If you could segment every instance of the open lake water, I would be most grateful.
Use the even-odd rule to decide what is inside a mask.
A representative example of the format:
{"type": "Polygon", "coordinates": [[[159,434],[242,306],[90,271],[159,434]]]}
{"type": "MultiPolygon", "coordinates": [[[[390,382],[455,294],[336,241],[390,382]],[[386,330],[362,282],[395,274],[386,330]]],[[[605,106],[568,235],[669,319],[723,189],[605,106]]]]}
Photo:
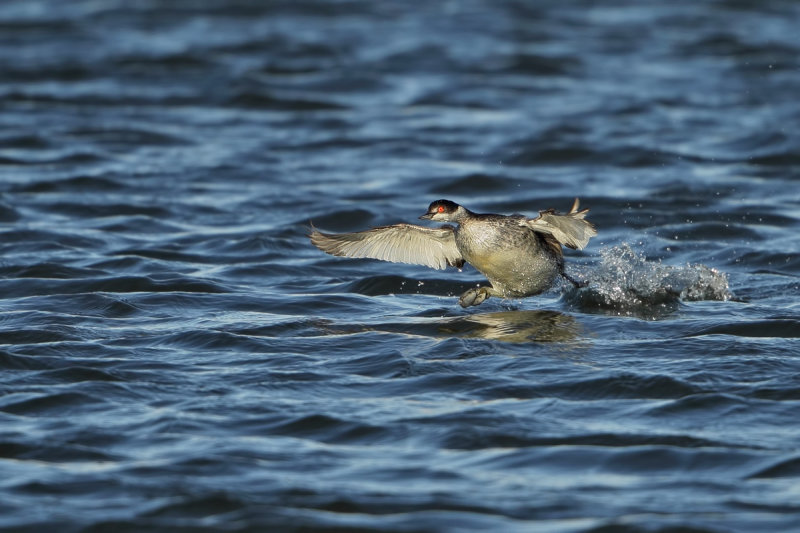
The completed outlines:
{"type": "Polygon", "coordinates": [[[779,532],[800,530],[800,3],[789,0],[372,2],[284,0],[68,1],[4,0],[0,5],[0,525],[2,531],[312,531],[779,532]],[[567,209],[578,196],[600,232],[584,251],[566,253],[567,271],[591,284],[577,291],[563,283],[539,296],[460,309],[457,295],[484,280],[474,269],[436,271],[417,266],[329,257],[308,243],[309,224],[332,233],[416,220],[433,200],[446,197],[479,212],[536,214],[546,208],[567,209]]]}

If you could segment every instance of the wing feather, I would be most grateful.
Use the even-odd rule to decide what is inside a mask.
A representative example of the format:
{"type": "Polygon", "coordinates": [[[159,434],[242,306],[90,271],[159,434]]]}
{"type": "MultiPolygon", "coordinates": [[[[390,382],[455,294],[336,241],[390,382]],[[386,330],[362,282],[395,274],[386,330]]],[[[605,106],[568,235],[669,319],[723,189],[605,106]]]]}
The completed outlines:
{"type": "Polygon", "coordinates": [[[549,235],[565,246],[575,249],[583,249],[588,243],[591,238],[598,235],[594,225],[585,219],[589,209],[578,210],[580,200],[576,198],[570,211],[565,214],[560,214],[551,209],[541,211],[538,217],[532,219],[527,218],[520,221],[520,225],[526,226],[537,232],[549,235]]]}
{"type": "Polygon", "coordinates": [[[448,266],[462,266],[463,259],[456,245],[454,227],[447,225],[437,229],[408,224],[395,225],[379,227],[360,232],[336,234],[323,233],[313,228],[310,237],[312,243],[321,250],[331,255],[355,258],[369,258],[387,261],[422,265],[437,269],[444,269],[448,266]]]}

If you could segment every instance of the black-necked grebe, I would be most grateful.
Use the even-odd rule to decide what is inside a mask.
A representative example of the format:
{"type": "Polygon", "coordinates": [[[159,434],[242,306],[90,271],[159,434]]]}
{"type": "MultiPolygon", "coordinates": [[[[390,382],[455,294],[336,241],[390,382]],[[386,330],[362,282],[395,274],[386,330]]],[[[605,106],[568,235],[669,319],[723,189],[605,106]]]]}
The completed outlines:
{"type": "Polygon", "coordinates": [[[446,225],[437,229],[404,223],[374,228],[361,232],[337,234],[325,234],[314,229],[310,236],[312,243],[321,250],[332,255],[356,258],[370,258],[394,262],[417,264],[439,269],[449,266],[461,267],[467,261],[491,281],[491,286],[471,288],[461,296],[459,302],[462,307],[478,305],[491,296],[514,298],[536,295],[550,288],[559,273],[575,285],[581,285],[565,273],[561,245],[581,250],[597,232],[592,224],[584,219],[589,209],[578,210],[580,201],[576,200],[567,214],[560,214],[551,209],[541,211],[538,217],[530,218],[520,215],[477,214],[449,200],[438,200],[432,203],[421,219],[457,223],[457,227],[446,225]]]}

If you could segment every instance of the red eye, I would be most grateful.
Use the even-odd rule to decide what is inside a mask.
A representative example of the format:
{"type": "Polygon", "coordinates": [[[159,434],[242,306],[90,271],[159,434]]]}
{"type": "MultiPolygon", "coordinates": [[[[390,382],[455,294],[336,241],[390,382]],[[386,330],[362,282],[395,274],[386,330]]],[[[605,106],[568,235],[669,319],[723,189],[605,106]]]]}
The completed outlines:
{"type": "Polygon", "coordinates": [[[437,210],[440,214],[441,213],[445,211],[445,209],[442,205],[438,206],[437,210]]]}

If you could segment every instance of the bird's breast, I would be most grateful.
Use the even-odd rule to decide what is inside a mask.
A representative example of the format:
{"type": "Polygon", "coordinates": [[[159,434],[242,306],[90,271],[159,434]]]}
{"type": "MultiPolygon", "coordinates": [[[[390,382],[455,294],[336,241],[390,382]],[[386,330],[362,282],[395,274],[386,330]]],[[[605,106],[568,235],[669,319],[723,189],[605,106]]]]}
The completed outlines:
{"type": "Polygon", "coordinates": [[[510,295],[518,295],[535,294],[549,287],[557,273],[557,259],[532,231],[519,226],[507,227],[500,228],[506,231],[497,231],[494,227],[484,231],[468,231],[456,236],[457,245],[464,259],[489,279],[496,288],[510,295]]]}

